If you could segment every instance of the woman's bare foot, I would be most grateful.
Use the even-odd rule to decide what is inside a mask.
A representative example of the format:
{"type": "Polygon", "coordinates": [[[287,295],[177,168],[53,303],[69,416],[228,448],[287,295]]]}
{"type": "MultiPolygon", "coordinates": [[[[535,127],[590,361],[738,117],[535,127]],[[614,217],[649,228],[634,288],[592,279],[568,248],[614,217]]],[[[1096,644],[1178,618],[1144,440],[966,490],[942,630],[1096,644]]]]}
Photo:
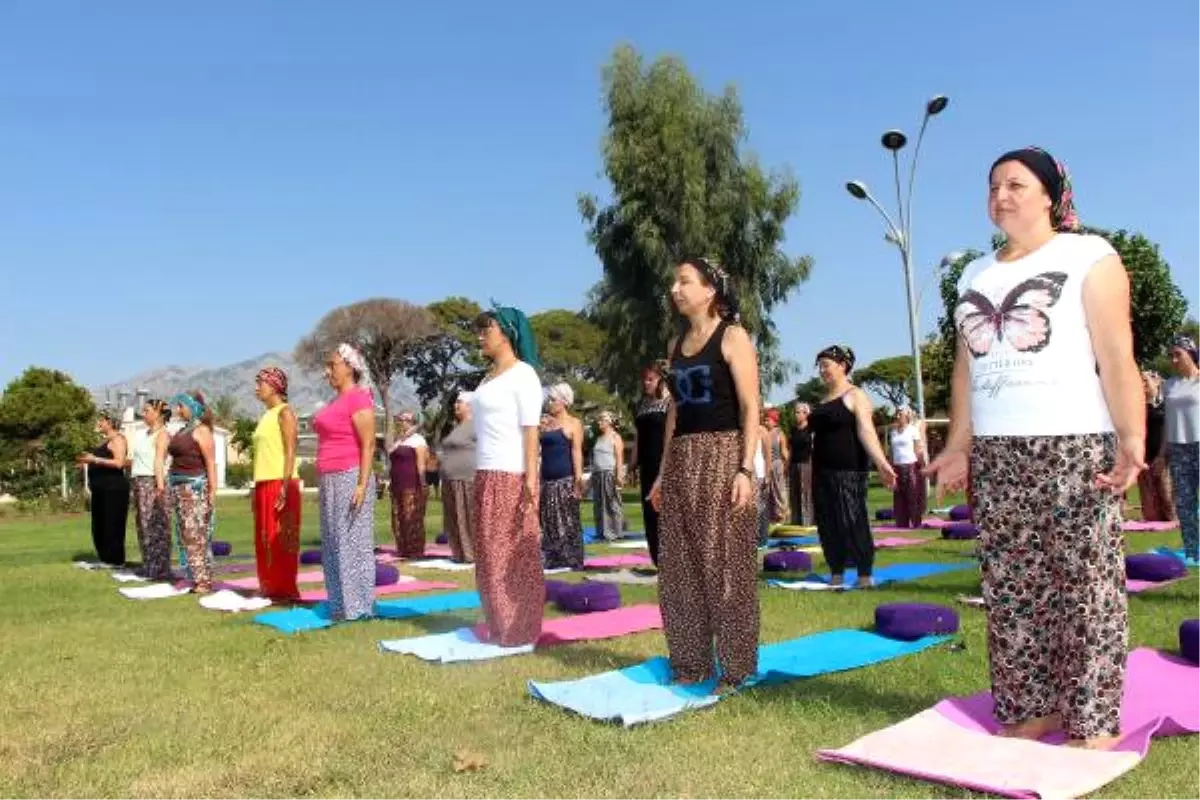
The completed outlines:
{"type": "Polygon", "coordinates": [[[1112,750],[1121,740],[1121,736],[1106,736],[1104,737],[1096,737],[1088,739],[1071,739],[1066,742],[1066,746],[1081,749],[1105,751],[1112,750]]]}
{"type": "Polygon", "coordinates": [[[837,574],[835,575],[831,575],[829,585],[833,587],[839,587],[843,586],[844,580],[844,576],[841,574],[837,574]]]}
{"type": "Polygon", "coordinates": [[[1043,736],[1061,728],[1061,717],[1058,713],[1032,719],[1013,725],[1004,725],[996,735],[1008,738],[1039,739],[1043,736]]]}
{"type": "Polygon", "coordinates": [[[861,589],[869,589],[874,587],[873,579],[868,575],[867,577],[859,577],[856,581],[856,588],[861,589]]]}

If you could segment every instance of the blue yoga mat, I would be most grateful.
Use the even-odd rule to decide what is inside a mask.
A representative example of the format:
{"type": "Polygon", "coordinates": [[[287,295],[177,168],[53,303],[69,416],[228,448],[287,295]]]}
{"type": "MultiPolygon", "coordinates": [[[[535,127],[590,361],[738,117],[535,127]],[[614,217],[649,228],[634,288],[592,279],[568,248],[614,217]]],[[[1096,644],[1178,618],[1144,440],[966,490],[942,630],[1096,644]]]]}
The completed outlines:
{"type": "MultiPolygon", "coordinates": [[[[528,688],[533,697],[596,720],[620,722],[626,726],[669,718],[689,710],[713,705],[723,698],[714,694],[716,681],[690,686],[671,685],[669,663],[665,657],[658,657],[631,667],[571,681],[553,682],[529,681],[528,688]]],[[[912,642],[890,639],[871,632],[856,630],[835,630],[759,647],[759,671],[742,688],[760,685],[770,685],[822,674],[860,668],[921,651],[951,638],[944,636],[931,636],[912,642]]]]}
{"type": "Polygon", "coordinates": [[[769,538],[766,546],[769,548],[784,546],[805,546],[818,544],[819,540],[817,536],[800,536],[796,537],[776,538],[769,538]]]}
{"type": "MultiPolygon", "coordinates": [[[[584,544],[596,544],[607,543],[607,540],[598,532],[594,526],[586,526],[582,530],[584,544]]],[[[627,531],[615,541],[623,541],[644,540],[645,536],[643,531],[627,531]]]]}
{"type": "Polygon", "coordinates": [[[1190,559],[1185,556],[1185,552],[1182,548],[1176,549],[1164,546],[1160,546],[1149,551],[1156,554],[1172,556],[1184,562],[1188,567],[1197,567],[1200,563],[1195,559],[1190,559]]]}
{"type": "MultiPolygon", "coordinates": [[[[459,592],[402,599],[378,600],[374,606],[374,618],[401,619],[451,611],[479,608],[480,598],[476,591],[459,592]]],[[[330,619],[326,602],[309,608],[298,607],[286,610],[265,612],[254,617],[252,621],[289,633],[320,629],[332,626],[334,622],[330,619]]]]}
{"type": "MultiPolygon", "coordinates": [[[[959,562],[929,563],[902,563],[883,566],[873,570],[873,578],[876,586],[897,582],[908,581],[949,572],[977,568],[977,563],[973,561],[959,562]]],[[[774,579],[766,581],[769,586],[787,589],[809,589],[825,587],[829,584],[830,576],[813,573],[800,580],[792,581],[774,579]]],[[[846,590],[853,589],[857,576],[856,570],[852,568],[844,572],[844,585],[846,590]]]]}

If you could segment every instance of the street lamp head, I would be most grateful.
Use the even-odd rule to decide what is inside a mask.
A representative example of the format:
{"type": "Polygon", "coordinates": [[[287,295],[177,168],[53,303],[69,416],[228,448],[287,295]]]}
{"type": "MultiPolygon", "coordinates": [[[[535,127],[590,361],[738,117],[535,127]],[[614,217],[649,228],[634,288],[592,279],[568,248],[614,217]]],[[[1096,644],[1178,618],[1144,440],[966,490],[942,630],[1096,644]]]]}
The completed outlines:
{"type": "Polygon", "coordinates": [[[942,95],[936,95],[927,102],[926,109],[926,115],[933,116],[939,114],[946,108],[949,102],[949,97],[942,95]]]}
{"type": "Polygon", "coordinates": [[[863,200],[868,197],[868,190],[865,184],[860,181],[851,181],[846,184],[846,189],[855,199],[863,200]]]}
{"type": "Polygon", "coordinates": [[[892,129],[887,131],[882,135],[881,140],[882,145],[887,149],[894,152],[898,151],[906,145],[907,141],[907,137],[902,131],[892,129]]]}

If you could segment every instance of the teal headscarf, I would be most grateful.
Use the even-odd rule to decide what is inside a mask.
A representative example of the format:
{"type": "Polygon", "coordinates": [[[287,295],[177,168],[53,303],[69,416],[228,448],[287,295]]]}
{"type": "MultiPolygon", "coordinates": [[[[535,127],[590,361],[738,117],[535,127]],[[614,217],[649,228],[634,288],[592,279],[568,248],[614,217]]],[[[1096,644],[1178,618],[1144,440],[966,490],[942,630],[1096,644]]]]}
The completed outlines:
{"type": "Polygon", "coordinates": [[[512,344],[514,351],[518,358],[536,369],[540,369],[541,363],[538,357],[536,339],[530,323],[526,315],[518,309],[513,307],[500,307],[493,302],[493,308],[490,314],[496,321],[504,334],[512,344]]]}
{"type": "Polygon", "coordinates": [[[191,415],[190,424],[198,424],[205,413],[206,407],[190,394],[184,393],[179,393],[170,399],[169,405],[174,406],[182,406],[187,408],[191,415]]]}

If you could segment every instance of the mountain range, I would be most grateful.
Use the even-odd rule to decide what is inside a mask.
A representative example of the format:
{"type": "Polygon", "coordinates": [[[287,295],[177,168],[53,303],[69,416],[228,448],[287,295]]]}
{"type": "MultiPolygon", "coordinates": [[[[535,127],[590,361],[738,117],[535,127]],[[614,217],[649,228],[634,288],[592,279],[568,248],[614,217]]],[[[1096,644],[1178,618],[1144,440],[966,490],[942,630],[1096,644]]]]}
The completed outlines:
{"type": "MultiPolygon", "coordinates": [[[[171,366],[148,370],[130,377],[91,389],[97,405],[119,405],[122,398],[126,406],[134,403],[137,392],[145,391],[149,397],[168,398],[178,392],[199,389],[210,402],[218,397],[229,396],[235,400],[238,414],[255,418],[262,409],[254,394],[254,379],[258,371],[266,366],[277,366],[285,371],[289,380],[289,401],[299,414],[309,414],[331,399],[334,394],[321,373],[306,372],[290,354],[273,351],[233,364],[216,368],[171,366]]],[[[393,380],[391,391],[391,404],[394,412],[402,407],[418,405],[411,385],[404,379],[393,380]]]]}

